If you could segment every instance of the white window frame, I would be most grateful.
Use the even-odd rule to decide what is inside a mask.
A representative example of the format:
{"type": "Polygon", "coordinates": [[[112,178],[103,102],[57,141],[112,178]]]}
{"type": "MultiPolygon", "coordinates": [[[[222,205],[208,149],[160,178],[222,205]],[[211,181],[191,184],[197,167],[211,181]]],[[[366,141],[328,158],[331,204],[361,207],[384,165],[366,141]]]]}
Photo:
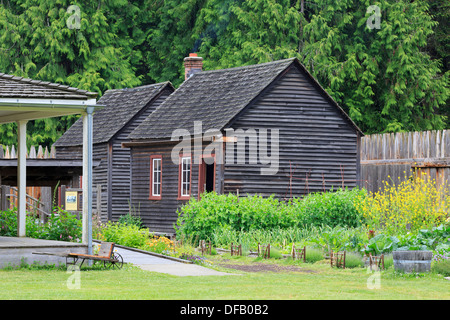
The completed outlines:
{"type": "Polygon", "coordinates": [[[162,182],[161,184],[162,176],[162,159],[160,158],[155,158],[152,158],[152,196],[155,197],[161,197],[161,188],[162,182]],[[158,163],[159,161],[159,166],[155,165],[155,163],[158,163]],[[159,192],[154,192],[157,191],[159,192]]]}
{"type": "Polygon", "coordinates": [[[180,158],[180,196],[183,197],[190,197],[191,189],[191,172],[192,168],[191,161],[191,156],[184,156],[180,158]]]}

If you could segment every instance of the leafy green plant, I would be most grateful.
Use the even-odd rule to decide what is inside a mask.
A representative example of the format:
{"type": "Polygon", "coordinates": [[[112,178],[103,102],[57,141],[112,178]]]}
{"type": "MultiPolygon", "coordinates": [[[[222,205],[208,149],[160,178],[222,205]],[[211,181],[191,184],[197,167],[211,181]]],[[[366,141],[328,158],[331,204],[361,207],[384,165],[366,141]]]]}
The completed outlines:
{"type": "Polygon", "coordinates": [[[102,236],[102,240],[119,244],[125,246],[136,248],[144,248],[148,239],[148,229],[142,229],[135,225],[131,224],[123,224],[111,222],[107,222],[103,227],[101,232],[102,236]]]}
{"type": "Polygon", "coordinates": [[[178,217],[176,225],[178,235],[193,235],[201,239],[216,241],[213,236],[219,229],[223,235],[227,234],[231,237],[237,236],[232,232],[252,232],[256,230],[271,230],[278,239],[285,232],[287,242],[293,242],[292,236],[296,236],[292,229],[300,230],[299,232],[323,225],[347,227],[361,226],[361,216],[355,206],[355,202],[365,198],[365,191],[356,188],[352,190],[338,190],[334,192],[311,194],[302,199],[296,198],[286,202],[278,200],[272,196],[266,198],[256,195],[249,195],[245,197],[239,197],[233,194],[219,195],[213,192],[204,194],[201,200],[192,199],[178,211],[178,217]]]}
{"type": "Polygon", "coordinates": [[[431,271],[441,274],[445,276],[450,276],[450,259],[440,259],[442,260],[434,261],[431,266],[431,271]]]}
{"type": "Polygon", "coordinates": [[[58,207],[56,207],[53,212],[48,219],[48,223],[43,226],[43,230],[35,236],[45,239],[50,239],[64,241],[80,241],[81,237],[82,229],[82,221],[78,219],[76,215],[68,212],[58,207]]]}
{"type": "MultiPolygon", "coordinates": [[[[29,237],[39,239],[53,240],[77,242],[81,237],[82,227],[81,222],[76,215],[68,212],[58,207],[55,207],[52,214],[48,218],[47,223],[42,223],[32,215],[26,215],[26,236],[29,237]]],[[[1,221],[0,235],[5,236],[16,236],[17,232],[17,212],[16,208],[11,210],[7,210],[0,213],[0,223],[1,221]]]]}
{"type": "Polygon", "coordinates": [[[379,234],[370,239],[368,243],[361,251],[367,255],[371,254],[374,255],[378,255],[386,253],[391,252],[396,249],[397,249],[399,241],[396,237],[390,236],[388,236],[384,234],[379,234]]]}
{"type": "Polygon", "coordinates": [[[364,262],[362,261],[362,257],[359,253],[355,252],[348,252],[346,253],[346,257],[345,264],[346,268],[353,268],[362,267],[364,266],[364,262]]]}
{"type": "Polygon", "coordinates": [[[354,188],[352,189],[339,189],[335,191],[323,192],[309,194],[302,198],[294,198],[289,203],[295,208],[296,214],[297,225],[302,226],[313,225],[317,226],[326,225],[330,227],[334,227],[338,226],[345,227],[359,227],[363,221],[363,217],[361,213],[358,209],[358,204],[367,197],[367,193],[365,189],[354,188]]]}
{"type": "Polygon", "coordinates": [[[133,225],[137,226],[138,228],[142,228],[144,227],[140,216],[134,215],[130,212],[125,215],[121,215],[118,220],[117,222],[120,224],[133,225]]]}
{"type": "Polygon", "coordinates": [[[360,211],[363,215],[368,227],[372,229],[381,230],[385,233],[391,235],[405,234],[409,232],[415,233],[422,229],[430,229],[444,222],[450,211],[450,204],[449,189],[446,184],[439,184],[424,173],[420,175],[412,171],[410,178],[405,175],[402,182],[399,176],[397,182],[391,179],[389,183],[386,181],[383,190],[373,193],[370,197],[366,197],[361,201],[356,204],[360,211]]]}
{"type": "Polygon", "coordinates": [[[308,246],[306,248],[306,262],[312,263],[323,260],[324,258],[323,254],[323,250],[308,246]]]}
{"type": "Polygon", "coordinates": [[[310,238],[310,241],[315,244],[320,246],[325,252],[336,251],[350,250],[354,250],[358,251],[363,245],[363,239],[362,239],[365,234],[365,229],[361,228],[347,228],[339,227],[331,228],[325,226],[320,233],[310,238]]]}
{"type": "Polygon", "coordinates": [[[15,209],[11,209],[4,211],[0,212],[0,236],[16,236],[17,234],[17,210],[15,209]]]}
{"type": "Polygon", "coordinates": [[[399,246],[398,250],[441,250],[446,251],[450,246],[450,224],[446,223],[430,229],[422,229],[415,233],[408,233],[405,235],[399,235],[399,246]]]}
{"type": "Polygon", "coordinates": [[[145,245],[142,249],[150,251],[161,254],[165,253],[170,255],[174,250],[174,242],[166,237],[160,236],[162,237],[155,237],[150,239],[146,241],[145,245]]]}

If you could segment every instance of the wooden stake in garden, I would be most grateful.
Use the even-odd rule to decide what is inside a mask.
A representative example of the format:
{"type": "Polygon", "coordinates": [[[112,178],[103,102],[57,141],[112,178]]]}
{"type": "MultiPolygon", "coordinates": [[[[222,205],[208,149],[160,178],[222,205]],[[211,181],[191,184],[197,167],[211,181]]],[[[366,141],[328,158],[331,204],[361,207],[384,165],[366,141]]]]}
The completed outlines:
{"type": "Polygon", "coordinates": [[[262,244],[258,243],[258,256],[260,256],[262,255],[264,259],[269,259],[270,257],[270,244],[269,244],[265,246],[261,246],[261,245],[262,244]]]}
{"type": "Polygon", "coordinates": [[[384,254],[381,254],[381,256],[372,256],[370,253],[369,255],[369,262],[370,270],[373,271],[372,267],[374,266],[375,267],[375,271],[382,269],[385,269],[384,262],[384,254]]]}
{"type": "Polygon", "coordinates": [[[242,256],[242,248],[241,244],[237,245],[234,245],[232,242],[231,244],[231,256],[237,255],[238,256],[242,256]]]}
{"type": "Polygon", "coordinates": [[[330,263],[331,267],[336,266],[337,268],[341,268],[345,269],[346,251],[340,252],[336,252],[330,251],[330,263]]]}
{"type": "Polygon", "coordinates": [[[302,261],[306,262],[306,246],[302,248],[295,248],[295,244],[293,244],[292,247],[292,256],[293,260],[299,259],[300,260],[304,260],[302,261]]]}
{"type": "Polygon", "coordinates": [[[200,242],[200,246],[202,254],[203,256],[206,253],[210,255],[211,255],[211,242],[206,242],[205,240],[201,240],[200,242]]]}

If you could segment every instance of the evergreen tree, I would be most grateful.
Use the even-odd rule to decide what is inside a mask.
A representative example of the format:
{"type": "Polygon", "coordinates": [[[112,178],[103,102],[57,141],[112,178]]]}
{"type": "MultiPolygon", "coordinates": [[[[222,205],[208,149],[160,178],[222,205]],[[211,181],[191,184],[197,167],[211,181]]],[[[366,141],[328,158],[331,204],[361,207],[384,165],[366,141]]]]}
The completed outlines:
{"type": "Polygon", "coordinates": [[[377,1],[380,16],[376,10],[367,10],[371,5],[371,1],[344,0],[337,2],[329,0],[315,0],[320,10],[305,27],[306,45],[302,54],[304,62],[327,90],[349,113],[350,117],[367,133],[440,129],[445,128],[445,118],[442,114],[449,96],[448,72],[441,76],[441,62],[430,58],[429,54],[423,50],[427,44],[427,40],[433,33],[433,28],[436,24],[428,12],[427,1],[377,1]],[[379,25],[373,23],[378,19],[379,25]]]}
{"type": "MultiPolygon", "coordinates": [[[[450,124],[449,115],[448,26],[449,4],[443,0],[376,0],[236,0],[80,0],[73,2],[66,0],[1,0],[0,5],[0,72],[65,84],[101,94],[107,89],[128,87],[170,80],[176,87],[184,81],[183,60],[190,52],[197,52],[203,57],[205,70],[233,67],[293,57],[297,57],[361,128],[365,133],[441,129],[450,124]]],[[[72,116],[61,119],[38,120],[29,123],[29,143],[51,145],[78,117],[72,116]]],[[[15,143],[15,124],[0,126],[1,144],[15,143]]]]}
{"type": "MultiPolygon", "coordinates": [[[[50,1],[28,0],[9,0],[0,2],[0,70],[5,73],[42,80],[60,83],[102,94],[106,89],[132,87],[141,84],[140,77],[136,77],[136,69],[142,62],[142,56],[139,50],[135,50],[145,39],[145,34],[137,28],[142,18],[138,4],[134,5],[125,0],[97,1],[79,1],[75,3],[68,0],[50,1]]],[[[56,118],[37,120],[29,124],[29,143],[51,145],[78,117],[70,116],[63,119],[56,118]]],[[[16,143],[14,124],[0,126],[1,143],[6,144],[16,143]]]]}

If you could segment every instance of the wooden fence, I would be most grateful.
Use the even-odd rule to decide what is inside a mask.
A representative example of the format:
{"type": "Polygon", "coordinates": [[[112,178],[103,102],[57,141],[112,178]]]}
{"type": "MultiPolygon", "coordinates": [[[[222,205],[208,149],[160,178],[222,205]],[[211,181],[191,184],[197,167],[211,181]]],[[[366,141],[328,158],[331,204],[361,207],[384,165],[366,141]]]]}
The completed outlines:
{"type": "MultiPolygon", "coordinates": [[[[54,147],[52,146],[49,152],[48,147],[45,147],[45,150],[40,144],[37,149],[37,152],[35,146],[31,146],[28,152],[27,153],[27,158],[32,159],[55,159],[56,157],[56,151],[54,147]]],[[[14,145],[10,146],[6,146],[0,145],[0,159],[16,159],[17,155],[16,150],[14,145]]]]}
{"type": "MultiPolygon", "coordinates": [[[[52,207],[52,195],[50,187],[37,187],[29,186],[27,189],[27,210],[41,214],[49,214],[52,207]]],[[[5,210],[9,208],[17,207],[17,203],[18,199],[17,194],[17,189],[7,186],[2,186],[2,198],[0,208],[1,210],[5,210]]],[[[37,148],[35,146],[31,146],[27,153],[27,159],[54,159],[56,156],[55,149],[53,146],[49,152],[48,147],[43,147],[39,145],[37,148]]],[[[16,159],[17,157],[16,149],[14,145],[10,146],[6,146],[0,145],[0,159],[16,159]]]]}
{"type": "Polygon", "coordinates": [[[406,133],[376,134],[363,137],[361,141],[361,177],[364,187],[373,192],[383,189],[384,181],[403,181],[411,176],[412,172],[426,173],[428,177],[436,180],[438,186],[444,185],[448,186],[450,179],[450,130],[443,130],[439,131],[407,132],[406,133]]]}
{"type": "MultiPolygon", "coordinates": [[[[53,206],[54,205],[64,208],[64,197],[66,190],[66,186],[59,186],[55,193],[58,193],[53,195],[51,187],[39,187],[27,186],[27,210],[32,213],[39,214],[43,219],[50,214],[53,206]]],[[[5,210],[17,207],[18,196],[17,195],[17,188],[3,185],[0,185],[0,210],[5,210]]],[[[27,153],[27,159],[56,159],[56,149],[52,146],[50,150],[39,145],[37,148],[35,146],[31,146],[27,153]]],[[[0,145],[0,159],[16,159],[17,155],[15,146],[4,146],[0,145]]],[[[97,185],[93,191],[96,202],[96,208],[93,212],[97,215],[99,209],[101,213],[101,196],[97,198],[97,194],[101,194],[102,185],[97,185]]],[[[70,191],[74,191],[73,187],[70,191]]]]}

